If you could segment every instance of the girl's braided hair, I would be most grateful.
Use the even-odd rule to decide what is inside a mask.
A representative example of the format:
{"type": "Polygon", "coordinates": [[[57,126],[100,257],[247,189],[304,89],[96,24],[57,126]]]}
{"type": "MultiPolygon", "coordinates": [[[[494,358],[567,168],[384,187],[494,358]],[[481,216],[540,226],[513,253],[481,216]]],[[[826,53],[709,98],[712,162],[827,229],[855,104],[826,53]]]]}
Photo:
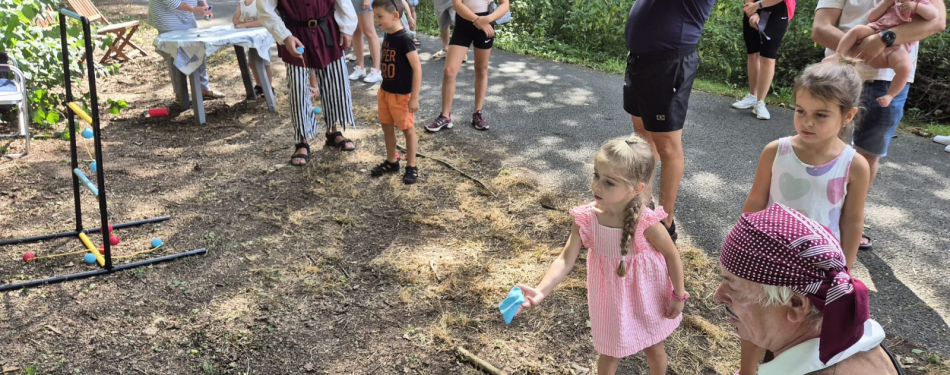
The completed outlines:
{"type": "MultiPolygon", "coordinates": [[[[655,165],[655,158],[650,145],[643,139],[635,134],[625,138],[616,138],[606,143],[595,156],[595,160],[601,160],[613,166],[615,170],[624,181],[631,188],[641,182],[647,184],[651,183],[655,165]]],[[[621,255],[626,256],[638,221],[643,202],[642,195],[638,194],[626,205],[622,233],[622,238],[620,247],[621,255]]],[[[625,259],[621,259],[617,272],[618,276],[625,277],[625,259]]]]}

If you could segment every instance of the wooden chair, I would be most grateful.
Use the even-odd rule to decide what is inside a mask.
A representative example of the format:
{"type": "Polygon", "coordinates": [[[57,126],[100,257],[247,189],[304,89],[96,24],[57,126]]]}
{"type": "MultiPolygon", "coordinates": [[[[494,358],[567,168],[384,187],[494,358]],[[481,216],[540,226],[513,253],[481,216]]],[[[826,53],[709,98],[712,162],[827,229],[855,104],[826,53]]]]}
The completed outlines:
{"type": "Polygon", "coordinates": [[[45,28],[57,25],[58,23],[58,13],[49,6],[47,6],[45,10],[36,17],[32,22],[35,25],[45,28]]]}
{"type": "Polygon", "coordinates": [[[115,59],[119,61],[128,61],[132,59],[124,52],[127,46],[139,51],[144,57],[149,55],[142,49],[131,41],[132,35],[136,32],[139,25],[139,21],[132,21],[115,24],[110,23],[94,5],[88,0],[67,0],[70,7],[77,13],[89,19],[90,23],[101,22],[106,25],[97,29],[96,31],[98,35],[105,35],[112,34],[116,36],[113,44],[100,61],[101,64],[111,59],[115,59]]]}

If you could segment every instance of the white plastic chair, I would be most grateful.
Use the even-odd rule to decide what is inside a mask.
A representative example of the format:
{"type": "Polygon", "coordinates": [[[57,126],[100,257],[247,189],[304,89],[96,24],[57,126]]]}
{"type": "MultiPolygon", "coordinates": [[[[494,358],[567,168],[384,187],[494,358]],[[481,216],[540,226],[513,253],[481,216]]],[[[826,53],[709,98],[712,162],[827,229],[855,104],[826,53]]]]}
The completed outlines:
{"type": "Polygon", "coordinates": [[[18,116],[19,132],[12,134],[0,134],[0,138],[24,138],[25,144],[25,148],[24,152],[17,154],[6,154],[1,156],[11,158],[24,156],[28,154],[30,149],[30,143],[29,124],[30,118],[29,114],[28,95],[26,90],[25,77],[23,73],[18,67],[16,61],[5,53],[0,53],[0,106],[11,106],[17,110],[18,116]]]}

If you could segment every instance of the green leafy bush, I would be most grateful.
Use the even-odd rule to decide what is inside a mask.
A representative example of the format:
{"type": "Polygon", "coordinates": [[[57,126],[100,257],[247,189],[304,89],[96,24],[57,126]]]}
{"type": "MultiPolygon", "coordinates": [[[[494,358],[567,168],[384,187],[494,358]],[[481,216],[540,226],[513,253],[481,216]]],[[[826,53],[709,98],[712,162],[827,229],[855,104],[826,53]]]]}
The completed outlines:
{"type": "MultiPolygon", "coordinates": [[[[46,29],[31,23],[48,7],[59,10],[62,6],[58,0],[2,0],[0,4],[0,46],[0,50],[9,54],[15,59],[26,77],[32,121],[48,128],[60,121],[63,117],[65,95],[63,86],[64,74],[62,66],[60,29],[58,21],[46,29]]],[[[68,20],[67,41],[74,95],[85,107],[89,100],[86,85],[81,82],[86,73],[86,64],[80,61],[84,51],[81,25],[77,20],[68,20]]],[[[95,64],[97,77],[117,73],[118,66],[95,64]]],[[[113,43],[112,38],[98,38],[93,40],[95,49],[104,50],[113,43]]]]}
{"type": "MultiPolygon", "coordinates": [[[[632,2],[628,0],[515,0],[511,2],[512,21],[500,28],[496,45],[504,49],[572,62],[596,62],[592,65],[621,68],[626,54],[624,27],[632,2]]],[[[705,28],[698,48],[701,58],[700,77],[713,81],[741,87],[748,84],[746,73],[747,57],[742,37],[742,0],[717,0],[705,28]]],[[[920,120],[950,119],[950,33],[946,31],[924,41],[921,45],[916,82],[912,87],[906,108],[910,116],[920,120]]],[[[820,61],[823,56],[823,48],[811,41],[811,27],[818,0],[798,0],[796,11],[779,52],[772,92],[787,93],[798,73],[809,64],[820,61]]],[[[423,30],[434,32],[436,28],[431,0],[421,0],[418,7],[419,23],[423,30]]]]}

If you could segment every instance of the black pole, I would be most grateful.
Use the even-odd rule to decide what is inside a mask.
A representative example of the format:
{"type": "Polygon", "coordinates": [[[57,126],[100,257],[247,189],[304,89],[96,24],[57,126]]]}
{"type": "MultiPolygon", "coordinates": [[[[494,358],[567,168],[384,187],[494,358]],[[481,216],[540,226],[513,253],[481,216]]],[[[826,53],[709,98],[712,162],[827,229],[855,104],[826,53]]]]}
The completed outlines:
{"type": "MultiPolygon", "coordinates": [[[[41,241],[51,239],[76,236],[80,233],[85,233],[89,234],[93,233],[97,233],[101,231],[101,227],[95,227],[97,228],[86,229],[80,232],[72,231],[29,237],[4,240],[0,241],[0,246],[15,244],[28,243],[41,241]]],[[[116,224],[113,225],[113,229],[118,229],[137,226],[147,224],[170,220],[169,215],[160,217],[136,221],[116,224]]]]}
{"type": "MultiPolygon", "coordinates": [[[[71,89],[71,70],[69,64],[69,53],[67,39],[67,30],[66,15],[59,13],[61,36],[61,50],[63,63],[65,92],[67,103],[71,103],[74,99],[71,89]]],[[[71,170],[79,167],[78,166],[77,143],[75,137],[77,136],[75,124],[75,115],[71,110],[67,110],[67,119],[70,143],[71,165],[71,170]]],[[[79,179],[74,173],[70,173],[72,176],[74,199],[74,205],[76,220],[76,229],[74,233],[83,231],[82,220],[82,212],[81,208],[79,179]]]]}
{"type": "MultiPolygon", "coordinates": [[[[104,180],[105,163],[102,157],[102,148],[100,122],[96,84],[95,62],[93,58],[93,48],[91,40],[91,32],[89,20],[85,17],[82,17],[82,21],[85,45],[86,60],[87,66],[92,117],[94,136],[94,148],[97,167],[96,178],[99,192],[98,199],[100,215],[100,228],[107,228],[109,223],[108,216],[106,194],[106,190],[104,180]]],[[[105,263],[104,268],[111,271],[113,267],[112,261],[110,237],[111,233],[107,230],[101,230],[103,239],[104,253],[105,263]]]]}
{"type": "Polygon", "coordinates": [[[59,276],[16,284],[0,285],[0,292],[16,290],[24,288],[56,283],[85,278],[107,274],[119,271],[176,259],[184,257],[206,253],[206,249],[202,248],[185,252],[141,261],[117,266],[111,270],[103,269],[73,274],[59,276]]]}

